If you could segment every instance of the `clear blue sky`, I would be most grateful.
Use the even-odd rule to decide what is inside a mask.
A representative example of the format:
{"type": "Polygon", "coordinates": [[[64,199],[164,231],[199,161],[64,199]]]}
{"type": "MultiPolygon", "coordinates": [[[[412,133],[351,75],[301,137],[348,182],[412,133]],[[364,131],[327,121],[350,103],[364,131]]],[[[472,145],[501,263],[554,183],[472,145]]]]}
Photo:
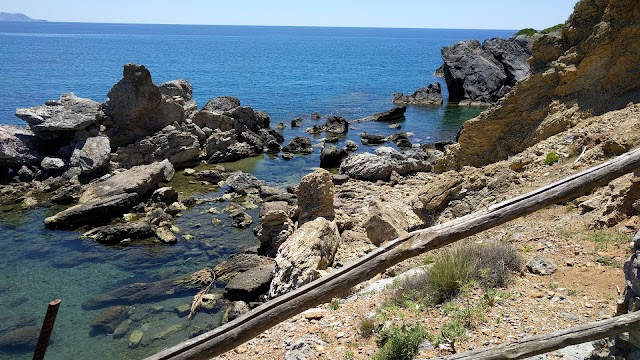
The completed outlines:
{"type": "Polygon", "coordinates": [[[508,0],[400,0],[396,1],[382,0],[244,0],[225,1],[209,0],[150,0],[146,1],[126,0],[0,0],[0,12],[20,12],[34,18],[65,22],[153,23],[160,24],[267,25],[381,27],[434,28],[503,29],[518,29],[529,27],[540,29],[564,22],[571,13],[576,0],[538,0],[534,1],[508,0]]]}

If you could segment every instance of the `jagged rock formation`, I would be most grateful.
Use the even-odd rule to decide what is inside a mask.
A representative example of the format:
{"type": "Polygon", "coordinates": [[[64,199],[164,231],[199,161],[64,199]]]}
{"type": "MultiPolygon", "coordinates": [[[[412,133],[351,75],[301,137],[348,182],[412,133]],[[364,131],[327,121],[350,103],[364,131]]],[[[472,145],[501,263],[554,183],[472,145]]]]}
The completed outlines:
{"type": "Polygon", "coordinates": [[[634,75],[640,73],[640,64],[637,60],[640,50],[640,44],[637,40],[640,35],[640,8],[636,1],[583,0],[576,5],[574,13],[560,32],[543,35],[534,42],[531,63],[533,74],[527,79],[521,82],[499,103],[477,117],[465,123],[456,145],[450,146],[439,165],[437,170],[456,169],[464,165],[481,166],[506,158],[572,126],[581,118],[623,108],[628,102],[637,102],[640,98],[640,78],[634,75]]]}
{"type": "Polygon", "coordinates": [[[505,95],[517,81],[529,75],[530,71],[527,61],[531,54],[531,37],[521,35],[507,39],[496,38],[484,41],[482,45],[478,40],[462,41],[450,46],[442,47],[441,52],[444,63],[443,70],[449,93],[449,101],[463,104],[482,103],[493,103],[505,95]]]}
{"type": "Polygon", "coordinates": [[[397,93],[393,94],[393,103],[397,105],[439,105],[443,104],[443,98],[441,92],[441,86],[439,82],[435,82],[425,87],[418,88],[412,95],[405,95],[402,93],[397,93]]]}

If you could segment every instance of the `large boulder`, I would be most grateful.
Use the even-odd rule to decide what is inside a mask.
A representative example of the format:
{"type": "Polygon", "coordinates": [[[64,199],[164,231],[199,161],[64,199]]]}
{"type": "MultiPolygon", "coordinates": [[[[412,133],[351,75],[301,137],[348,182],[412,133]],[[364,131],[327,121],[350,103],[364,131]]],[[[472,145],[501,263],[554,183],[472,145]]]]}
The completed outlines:
{"type": "Polygon", "coordinates": [[[242,272],[231,278],[225,287],[223,297],[231,301],[235,301],[254,302],[259,300],[261,296],[267,294],[272,280],[275,267],[275,263],[271,260],[262,265],[251,268],[246,271],[242,272]]]}
{"type": "Polygon", "coordinates": [[[119,167],[128,168],[138,165],[150,164],[164,159],[168,159],[174,167],[185,167],[195,165],[199,163],[201,152],[199,140],[197,136],[192,133],[179,130],[172,126],[169,126],[161,131],[151,136],[146,137],[136,142],[125,147],[119,147],[111,160],[119,167]]]}
{"type": "Polygon", "coordinates": [[[208,128],[214,130],[218,130],[222,132],[230,131],[234,129],[234,119],[228,116],[224,115],[220,113],[209,110],[201,110],[194,114],[191,119],[193,123],[197,125],[201,128],[208,128]]]}
{"type": "Polygon", "coordinates": [[[424,224],[431,225],[439,212],[447,206],[455,194],[459,192],[462,188],[463,178],[456,172],[452,171],[441,175],[436,178],[427,185],[415,191],[416,193],[410,201],[413,212],[423,220],[424,224]]]}
{"type": "Polygon", "coordinates": [[[520,36],[507,39],[495,39],[487,40],[481,45],[478,40],[462,41],[450,46],[443,47],[441,51],[444,62],[444,73],[449,93],[449,101],[454,102],[466,100],[484,103],[492,103],[505,95],[518,80],[522,79],[530,74],[528,60],[531,55],[531,47],[532,39],[527,36],[520,36]]]}
{"type": "Polygon", "coordinates": [[[307,222],[300,226],[285,243],[280,246],[275,260],[276,265],[268,296],[274,298],[295,289],[320,277],[320,272],[332,265],[335,254],[340,244],[340,236],[335,222],[329,221],[321,217],[311,221],[307,222]]]}
{"type": "Polygon", "coordinates": [[[39,163],[43,157],[36,149],[37,140],[32,131],[19,127],[7,125],[0,125],[0,166],[14,168],[18,168],[24,165],[31,165],[39,163]]]}
{"type": "Polygon", "coordinates": [[[161,182],[170,180],[174,173],[174,168],[168,160],[148,165],[137,166],[125,171],[116,174],[102,181],[89,185],[80,197],[78,204],[45,219],[45,226],[52,228],[76,228],[87,224],[104,223],[127,212],[152,190],[158,187],[161,182]]]}
{"type": "Polygon", "coordinates": [[[0,349],[6,351],[33,351],[37,344],[41,328],[40,326],[25,326],[5,332],[0,336],[0,349]]]}
{"type": "Polygon", "coordinates": [[[295,229],[294,222],[288,217],[288,204],[284,201],[264,202],[262,209],[260,219],[260,224],[254,229],[254,233],[258,238],[261,243],[260,252],[269,256],[274,256],[279,247],[288,239],[295,229]]]}
{"type": "Polygon", "coordinates": [[[103,110],[106,117],[103,122],[106,128],[106,135],[110,138],[112,149],[132,143],[146,136],[151,135],[169,125],[175,123],[181,123],[186,119],[183,107],[171,97],[165,96],[161,93],[160,88],[153,83],[150,72],[144,66],[133,64],[125,64],[123,74],[123,78],[114,85],[108,94],[108,99],[103,105],[103,110]]]}
{"type": "Polygon", "coordinates": [[[343,148],[339,149],[332,145],[325,145],[322,150],[320,157],[320,167],[325,168],[334,168],[339,167],[342,161],[343,160],[348,157],[348,153],[346,149],[343,148]]]}
{"type": "Polygon", "coordinates": [[[88,186],[81,196],[79,202],[84,203],[94,199],[126,193],[134,193],[141,197],[148,194],[157,187],[162,182],[166,182],[170,181],[174,174],[174,168],[170,162],[165,160],[151,164],[132,167],[132,168],[118,173],[102,181],[94,183],[88,186]]]}
{"type": "Polygon", "coordinates": [[[297,189],[298,201],[298,222],[300,225],[320,217],[331,220],[335,218],[335,211],[333,206],[334,196],[334,186],[331,173],[323,169],[318,169],[312,173],[304,176],[301,180],[297,189]]]}
{"type": "Polygon", "coordinates": [[[238,98],[231,96],[221,96],[212,99],[207,102],[204,106],[202,110],[214,112],[220,112],[232,110],[241,105],[240,101],[238,98]]]}
{"type": "Polygon", "coordinates": [[[62,95],[59,100],[49,100],[43,105],[30,108],[16,109],[16,116],[28,123],[30,128],[39,139],[46,140],[66,140],[73,137],[77,132],[98,124],[98,117],[100,104],[92,100],[77,97],[74,93],[68,93],[62,95]]]}
{"type": "Polygon", "coordinates": [[[233,161],[248,157],[257,155],[258,153],[252,145],[243,142],[239,142],[235,133],[233,130],[224,132],[216,129],[207,139],[203,148],[203,152],[207,162],[212,163],[216,163],[233,161]]]}
{"type": "Polygon", "coordinates": [[[367,216],[363,225],[370,241],[375,245],[379,245],[387,241],[395,239],[408,233],[409,225],[406,218],[406,213],[402,207],[388,205],[376,200],[372,200],[369,204],[367,212],[367,216]]]}
{"type": "Polygon", "coordinates": [[[393,94],[393,103],[397,105],[419,105],[423,106],[428,105],[439,105],[443,104],[443,97],[441,93],[441,86],[439,82],[435,82],[425,87],[418,88],[412,95],[404,95],[403,93],[399,93],[393,94]]]}
{"type": "Polygon", "coordinates": [[[327,120],[324,126],[325,131],[329,133],[338,134],[342,134],[347,133],[349,128],[349,124],[345,118],[338,116],[330,116],[327,120]]]}
{"type": "Polygon", "coordinates": [[[79,167],[83,173],[92,173],[101,170],[105,170],[109,164],[111,153],[110,140],[104,136],[98,136],[96,137],[91,137],[76,144],[76,148],[73,153],[70,160],[71,166],[79,167]]]}
{"type": "Polygon", "coordinates": [[[415,172],[422,172],[431,171],[432,167],[430,161],[417,158],[400,153],[391,148],[381,147],[376,150],[376,154],[366,153],[352,155],[342,162],[340,168],[340,172],[348,175],[352,178],[361,180],[374,181],[381,180],[388,181],[394,171],[402,176],[415,172]]]}
{"type": "Polygon", "coordinates": [[[264,181],[259,179],[252,174],[248,173],[240,172],[235,172],[230,175],[226,178],[225,184],[229,187],[231,191],[244,195],[252,189],[257,190],[262,186],[266,185],[264,181]]]}
{"type": "Polygon", "coordinates": [[[309,154],[313,152],[312,144],[310,139],[306,137],[296,136],[285,146],[282,149],[284,152],[295,153],[309,154]]]}
{"type": "Polygon", "coordinates": [[[171,97],[177,97],[181,98],[185,101],[189,101],[192,100],[192,85],[186,80],[173,80],[171,81],[165,82],[158,85],[160,92],[164,95],[171,97]]]}

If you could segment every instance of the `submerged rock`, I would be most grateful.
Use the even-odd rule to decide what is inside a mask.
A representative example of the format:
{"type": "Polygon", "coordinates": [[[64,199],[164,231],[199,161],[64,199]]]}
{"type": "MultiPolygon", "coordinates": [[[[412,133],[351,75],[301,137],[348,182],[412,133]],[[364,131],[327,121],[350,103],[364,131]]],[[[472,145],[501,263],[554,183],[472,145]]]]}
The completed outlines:
{"type": "Polygon", "coordinates": [[[26,326],[4,333],[0,338],[0,349],[12,351],[33,351],[37,343],[40,332],[40,326],[26,326]]]}
{"type": "Polygon", "coordinates": [[[113,306],[106,309],[101,312],[92,320],[90,325],[93,332],[97,332],[101,333],[110,334],[114,332],[117,327],[125,318],[127,314],[127,307],[123,306],[113,306]]]}

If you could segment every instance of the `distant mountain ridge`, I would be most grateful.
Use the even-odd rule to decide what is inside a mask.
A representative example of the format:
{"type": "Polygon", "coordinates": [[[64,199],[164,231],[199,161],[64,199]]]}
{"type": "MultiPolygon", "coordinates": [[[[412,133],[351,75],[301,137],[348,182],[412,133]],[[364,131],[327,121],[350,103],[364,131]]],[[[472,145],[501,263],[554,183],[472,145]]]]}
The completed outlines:
{"type": "Polygon", "coordinates": [[[0,12],[0,21],[8,21],[29,22],[44,22],[48,20],[45,20],[33,19],[28,16],[21,13],[12,13],[0,12]]]}

